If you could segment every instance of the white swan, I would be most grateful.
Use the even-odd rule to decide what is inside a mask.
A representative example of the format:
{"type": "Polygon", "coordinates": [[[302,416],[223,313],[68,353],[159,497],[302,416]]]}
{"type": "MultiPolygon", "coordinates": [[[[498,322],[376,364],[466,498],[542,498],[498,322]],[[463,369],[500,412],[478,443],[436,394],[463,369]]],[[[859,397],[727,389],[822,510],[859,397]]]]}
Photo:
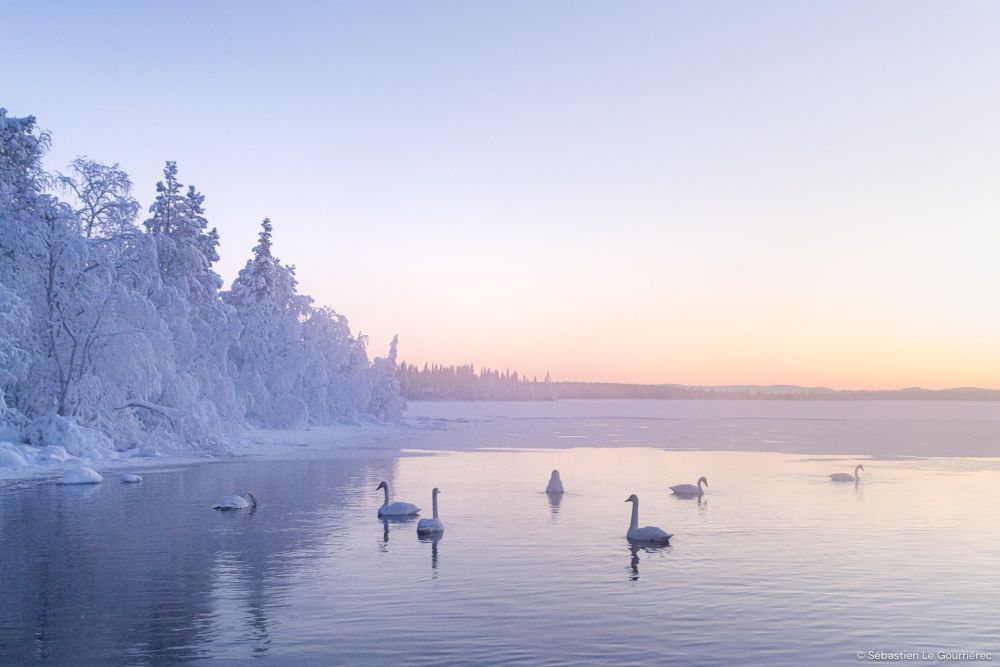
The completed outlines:
{"type": "Polygon", "coordinates": [[[702,476],[698,480],[696,485],[688,484],[683,484],[669,487],[675,495],[690,496],[701,496],[705,493],[702,488],[702,483],[707,487],[708,485],[706,477],[702,476]]]}
{"type": "Polygon", "coordinates": [[[384,490],[384,501],[378,512],[378,517],[404,517],[417,515],[422,510],[413,504],[399,501],[391,503],[389,501],[390,490],[386,481],[381,481],[376,490],[384,490]]]}
{"type": "Polygon", "coordinates": [[[630,526],[626,536],[629,541],[641,543],[656,544],[666,544],[673,535],[653,526],[638,527],[638,498],[634,493],[624,501],[633,503],[630,526]]]}
{"type": "Polygon", "coordinates": [[[257,509],[257,500],[254,494],[248,491],[245,496],[235,495],[230,497],[213,507],[213,509],[224,511],[244,509],[248,508],[257,509]]]}
{"type": "Polygon", "coordinates": [[[854,475],[847,473],[838,473],[830,474],[829,476],[832,481],[843,482],[856,482],[860,481],[860,477],[858,473],[859,470],[864,470],[864,466],[860,464],[855,467],[854,475]]]}
{"type": "Polygon", "coordinates": [[[444,533],[444,526],[438,515],[438,496],[441,492],[436,486],[432,491],[432,500],[433,518],[424,518],[419,521],[417,527],[417,531],[418,535],[439,533],[444,533]]]}
{"type": "Polygon", "coordinates": [[[550,479],[546,489],[546,493],[553,494],[561,494],[565,492],[561,480],[559,470],[552,470],[550,479]]]}

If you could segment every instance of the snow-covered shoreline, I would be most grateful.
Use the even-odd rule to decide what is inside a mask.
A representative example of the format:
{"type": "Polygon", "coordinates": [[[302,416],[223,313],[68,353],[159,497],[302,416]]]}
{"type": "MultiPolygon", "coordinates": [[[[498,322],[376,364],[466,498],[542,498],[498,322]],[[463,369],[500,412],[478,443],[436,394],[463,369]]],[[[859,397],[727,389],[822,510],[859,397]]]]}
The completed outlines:
{"type": "Polygon", "coordinates": [[[222,462],[245,459],[276,460],[349,455],[365,455],[371,452],[400,450],[428,431],[439,431],[445,429],[450,420],[417,417],[403,419],[395,423],[370,422],[355,424],[338,424],[285,430],[256,428],[247,430],[234,439],[229,452],[221,455],[187,450],[144,452],[138,449],[122,452],[106,449],[90,449],[86,455],[74,456],[59,444],[38,447],[13,440],[10,433],[0,434],[0,482],[19,480],[54,481],[83,464],[100,472],[120,472],[212,462],[222,462]]]}

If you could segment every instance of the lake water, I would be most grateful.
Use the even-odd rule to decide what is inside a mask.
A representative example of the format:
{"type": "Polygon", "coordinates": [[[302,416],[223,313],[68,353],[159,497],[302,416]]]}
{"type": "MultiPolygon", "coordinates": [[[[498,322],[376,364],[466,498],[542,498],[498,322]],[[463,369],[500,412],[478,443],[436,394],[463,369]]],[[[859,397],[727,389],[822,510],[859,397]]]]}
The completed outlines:
{"type": "Polygon", "coordinates": [[[368,450],[281,461],[236,460],[144,472],[142,485],[121,485],[114,474],[96,487],[61,487],[51,483],[6,483],[0,490],[0,664],[134,664],[192,661],[235,663],[254,657],[262,664],[693,664],[858,664],[858,651],[990,651],[1000,661],[1000,458],[902,455],[928,441],[939,449],[958,442],[963,451],[1000,452],[1000,405],[907,403],[877,408],[876,404],[743,403],[738,406],[689,402],[562,402],[554,404],[413,405],[414,433],[368,450]],[[414,522],[386,523],[376,518],[379,480],[388,479],[395,498],[420,504],[430,515],[430,488],[438,485],[445,535],[438,541],[418,540],[414,522]],[[631,492],[640,497],[640,521],[676,533],[668,548],[633,548],[625,541],[631,492]],[[249,489],[259,496],[258,511],[220,513],[210,507],[224,496],[249,489]],[[701,501],[672,498],[667,485],[694,481],[704,474],[711,484],[701,501]],[[567,493],[556,502],[541,492],[553,467],[561,470],[567,493]],[[866,465],[860,485],[831,483],[828,473],[852,470],[856,462],[866,465]],[[872,458],[857,450],[873,432],[888,440],[872,458]],[[431,428],[461,415],[471,419],[439,432],[431,428]],[[853,456],[817,453],[820,443],[853,456]],[[715,448],[703,434],[716,432],[715,448]]]}

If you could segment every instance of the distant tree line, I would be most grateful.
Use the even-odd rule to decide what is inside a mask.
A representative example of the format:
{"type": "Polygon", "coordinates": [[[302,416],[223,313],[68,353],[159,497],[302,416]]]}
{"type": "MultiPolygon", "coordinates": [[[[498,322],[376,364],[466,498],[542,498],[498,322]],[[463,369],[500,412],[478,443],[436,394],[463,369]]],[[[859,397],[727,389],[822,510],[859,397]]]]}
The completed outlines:
{"type": "Polygon", "coordinates": [[[597,399],[698,400],[892,400],[1000,401],[1000,391],[980,388],[960,388],[937,390],[914,388],[894,390],[840,390],[818,387],[801,387],[792,385],[752,386],[700,386],[669,384],[643,384],[555,381],[547,374],[544,380],[530,379],[508,370],[503,372],[486,368],[476,371],[473,365],[443,366],[425,364],[422,368],[404,362],[399,368],[400,391],[405,399],[418,400],[530,400],[597,399]]]}
{"type": "Polygon", "coordinates": [[[509,370],[501,371],[483,367],[477,372],[473,365],[443,366],[425,364],[422,368],[404,362],[399,365],[397,373],[403,398],[417,400],[552,400],[556,398],[553,390],[554,384],[548,374],[540,381],[535,377],[529,379],[509,370]]]}

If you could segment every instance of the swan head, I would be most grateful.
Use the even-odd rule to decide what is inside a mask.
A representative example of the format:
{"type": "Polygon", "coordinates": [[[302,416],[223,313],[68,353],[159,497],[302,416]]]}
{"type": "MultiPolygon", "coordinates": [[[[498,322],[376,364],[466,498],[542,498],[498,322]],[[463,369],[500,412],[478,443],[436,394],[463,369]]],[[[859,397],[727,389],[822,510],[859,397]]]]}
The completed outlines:
{"type": "Polygon", "coordinates": [[[865,470],[863,465],[859,464],[856,469],[865,470]]]}
{"type": "Polygon", "coordinates": [[[707,487],[708,486],[708,482],[706,477],[702,476],[698,480],[697,484],[703,484],[707,487]]]}
{"type": "Polygon", "coordinates": [[[381,490],[387,488],[387,484],[383,479],[376,488],[376,490],[381,490]]]}
{"type": "Polygon", "coordinates": [[[252,507],[256,508],[258,504],[256,497],[253,492],[247,491],[246,493],[246,497],[249,501],[252,507]]]}
{"type": "Polygon", "coordinates": [[[624,502],[638,502],[638,498],[634,493],[627,498],[624,502]]]}
{"type": "Polygon", "coordinates": [[[436,486],[432,491],[432,496],[435,496],[441,493],[440,488],[439,490],[436,486]]]}
{"type": "Polygon", "coordinates": [[[560,480],[560,474],[558,470],[552,470],[551,475],[551,479],[556,480],[560,480]]]}

